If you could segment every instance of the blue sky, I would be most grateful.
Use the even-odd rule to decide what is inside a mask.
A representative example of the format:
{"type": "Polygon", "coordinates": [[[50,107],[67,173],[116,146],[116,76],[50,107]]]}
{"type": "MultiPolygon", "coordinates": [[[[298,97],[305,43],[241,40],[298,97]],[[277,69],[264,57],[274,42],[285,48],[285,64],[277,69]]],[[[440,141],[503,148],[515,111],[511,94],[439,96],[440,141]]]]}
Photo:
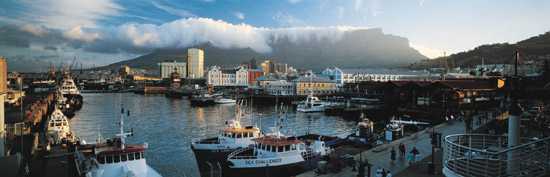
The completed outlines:
{"type": "MultiPolygon", "coordinates": [[[[25,39],[28,45],[23,45],[35,53],[62,53],[67,56],[78,53],[86,53],[83,57],[94,58],[108,58],[97,61],[103,63],[127,58],[141,54],[151,48],[174,47],[183,47],[206,41],[212,41],[221,47],[249,47],[260,52],[269,52],[270,48],[265,41],[265,33],[278,33],[297,36],[318,33],[337,36],[339,32],[365,28],[382,28],[384,33],[396,35],[408,38],[411,46],[430,57],[440,56],[445,52],[449,54],[471,49],[482,44],[507,42],[512,43],[550,30],[550,1],[529,0],[397,0],[212,0],[81,0],[2,0],[0,4],[0,26],[9,27],[32,34],[25,39]],[[116,49],[104,47],[107,44],[117,44],[121,46],[116,49]],[[45,39],[56,38],[55,42],[50,42],[45,39]]],[[[0,43],[0,52],[14,55],[26,51],[8,42],[0,43]]],[[[1,35],[6,30],[0,30],[1,35]]]]}

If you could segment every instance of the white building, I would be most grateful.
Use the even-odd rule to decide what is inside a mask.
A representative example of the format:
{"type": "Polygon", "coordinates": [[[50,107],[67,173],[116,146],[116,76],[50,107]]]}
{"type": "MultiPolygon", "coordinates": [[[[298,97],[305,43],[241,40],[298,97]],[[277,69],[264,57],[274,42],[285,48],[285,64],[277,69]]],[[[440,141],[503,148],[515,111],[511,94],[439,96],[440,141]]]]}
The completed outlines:
{"type": "Polygon", "coordinates": [[[187,71],[187,77],[192,79],[196,79],[203,78],[204,74],[204,51],[201,49],[193,48],[189,48],[187,54],[188,54],[187,59],[188,66],[187,71]]]}
{"type": "Polygon", "coordinates": [[[430,78],[430,73],[423,71],[417,71],[394,69],[341,69],[342,73],[342,79],[343,83],[355,83],[365,81],[371,81],[384,82],[393,81],[414,80],[424,80],[430,78]]]}
{"type": "Polygon", "coordinates": [[[293,82],[289,82],[285,80],[280,79],[276,79],[268,76],[262,76],[257,79],[259,87],[263,89],[265,94],[271,95],[284,96],[288,96],[295,95],[296,89],[295,90],[295,85],[293,82]]]}
{"type": "Polygon", "coordinates": [[[222,69],[221,67],[217,66],[212,66],[208,72],[207,75],[207,82],[208,84],[216,87],[225,86],[248,86],[248,72],[246,68],[241,66],[241,67],[236,68],[232,69],[222,69]]]}
{"type": "Polygon", "coordinates": [[[160,67],[160,75],[162,79],[166,78],[170,78],[171,74],[172,73],[177,70],[177,71],[180,75],[181,78],[185,78],[186,70],[186,66],[187,66],[185,62],[176,62],[175,60],[173,61],[168,61],[162,62],[158,64],[160,67]]]}
{"type": "Polygon", "coordinates": [[[343,76],[343,71],[340,69],[336,67],[330,67],[328,68],[327,68],[321,72],[321,76],[325,77],[332,81],[336,82],[337,86],[338,87],[342,87],[344,83],[343,76]]]}

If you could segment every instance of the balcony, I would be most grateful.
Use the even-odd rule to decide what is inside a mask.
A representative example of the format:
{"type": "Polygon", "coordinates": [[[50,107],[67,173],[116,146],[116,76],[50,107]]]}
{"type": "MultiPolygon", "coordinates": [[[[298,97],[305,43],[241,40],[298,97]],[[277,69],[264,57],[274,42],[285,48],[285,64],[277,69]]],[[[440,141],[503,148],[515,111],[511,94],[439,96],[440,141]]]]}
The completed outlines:
{"type": "Polygon", "coordinates": [[[550,137],[542,139],[522,139],[520,145],[512,148],[507,147],[507,136],[500,136],[481,134],[458,134],[446,136],[445,139],[443,162],[443,172],[445,176],[450,177],[510,177],[523,176],[536,177],[550,175],[550,137]]]}

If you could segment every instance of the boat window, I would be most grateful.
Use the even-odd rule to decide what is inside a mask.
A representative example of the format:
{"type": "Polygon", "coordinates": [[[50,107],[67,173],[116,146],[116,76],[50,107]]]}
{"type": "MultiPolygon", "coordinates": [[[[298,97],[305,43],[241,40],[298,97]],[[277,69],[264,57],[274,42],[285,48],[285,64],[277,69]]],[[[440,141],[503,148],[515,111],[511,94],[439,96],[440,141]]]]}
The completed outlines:
{"type": "Polygon", "coordinates": [[[139,160],[140,158],[140,154],[138,153],[133,154],[135,155],[135,160],[139,160]]]}
{"type": "Polygon", "coordinates": [[[235,138],[235,133],[231,133],[231,137],[234,138],[235,138]]]}
{"type": "Polygon", "coordinates": [[[278,146],[278,152],[283,152],[284,150],[284,146],[278,146]]]}
{"type": "Polygon", "coordinates": [[[100,164],[104,164],[105,162],[105,157],[103,156],[99,156],[98,159],[97,159],[100,164]]]}
{"type": "Polygon", "coordinates": [[[113,157],[111,155],[107,155],[106,158],[106,162],[109,163],[113,163],[113,157]]]}
{"type": "Polygon", "coordinates": [[[116,163],[120,162],[120,155],[115,155],[114,158],[114,163],[116,163]]]}
{"type": "Polygon", "coordinates": [[[237,133],[237,136],[235,137],[240,138],[242,137],[242,133],[237,133]]]}
{"type": "Polygon", "coordinates": [[[141,158],[145,158],[144,153],[145,152],[140,152],[141,156],[141,158]]]}
{"type": "Polygon", "coordinates": [[[285,145],[285,151],[289,151],[290,149],[290,145],[285,145]]]}
{"type": "Polygon", "coordinates": [[[123,162],[128,160],[128,155],[126,154],[122,154],[121,157],[121,161],[123,161],[123,162]]]}
{"type": "Polygon", "coordinates": [[[265,150],[266,148],[264,144],[260,144],[261,146],[261,148],[259,149],[265,150]]]}
{"type": "Polygon", "coordinates": [[[296,150],[296,145],[291,145],[291,149],[294,150],[296,150]]]}
{"type": "Polygon", "coordinates": [[[57,122],[56,125],[57,126],[61,126],[61,123],[57,122]]]}
{"type": "Polygon", "coordinates": [[[272,152],[276,152],[277,151],[277,147],[275,146],[271,146],[271,150],[272,152]]]}
{"type": "Polygon", "coordinates": [[[134,156],[135,153],[132,153],[128,154],[128,160],[131,160],[129,161],[136,159],[134,158],[135,154],[134,156]]]}

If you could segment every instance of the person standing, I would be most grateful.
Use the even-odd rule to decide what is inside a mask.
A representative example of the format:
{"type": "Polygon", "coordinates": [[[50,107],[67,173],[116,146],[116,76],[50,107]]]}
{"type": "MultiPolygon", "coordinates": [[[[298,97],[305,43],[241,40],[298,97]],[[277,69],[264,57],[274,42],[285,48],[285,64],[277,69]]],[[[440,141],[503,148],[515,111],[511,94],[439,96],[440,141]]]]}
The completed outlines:
{"type": "Polygon", "coordinates": [[[410,153],[412,154],[411,162],[413,163],[416,162],[417,154],[418,156],[419,152],[416,148],[415,146],[414,146],[410,153]]]}
{"type": "Polygon", "coordinates": [[[396,158],[396,152],[394,147],[393,146],[390,152],[390,156],[391,162],[393,164],[396,158]]]}

